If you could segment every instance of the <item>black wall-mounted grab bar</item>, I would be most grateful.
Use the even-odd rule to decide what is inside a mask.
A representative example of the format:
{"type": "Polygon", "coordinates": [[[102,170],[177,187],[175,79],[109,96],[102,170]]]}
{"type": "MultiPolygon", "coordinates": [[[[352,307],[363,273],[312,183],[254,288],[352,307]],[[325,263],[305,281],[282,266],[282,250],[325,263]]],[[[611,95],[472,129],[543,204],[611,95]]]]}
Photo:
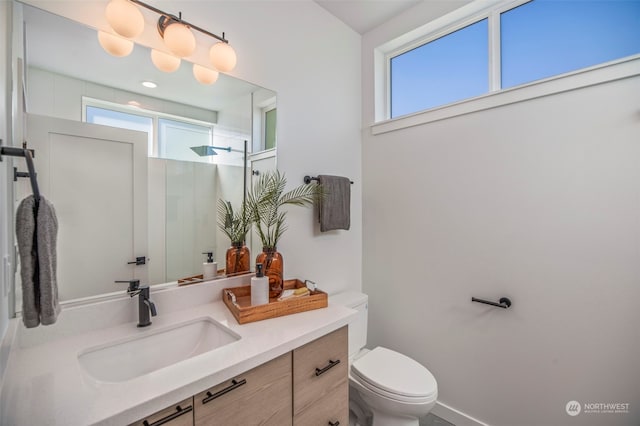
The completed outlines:
{"type": "MultiPolygon", "coordinates": [[[[319,178],[317,177],[313,177],[306,175],[308,176],[304,176],[304,182],[305,184],[309,184],[313,181],[315,181],[319,182],[319,178]]],[[[349,182],[352,184],[354,184],[354,182],[352,181],[349,182]]]]}
{"type": "Polygon", "coordinates": [[[503,308],[509,308],[512,304],[511,300],[508,298],[504,297],[500,298],[498,303],[492,301],[488,301],[483,299],[480,299],[473,297],[471,299],[472,302],[476,302],[498,307],[503,308]]]}

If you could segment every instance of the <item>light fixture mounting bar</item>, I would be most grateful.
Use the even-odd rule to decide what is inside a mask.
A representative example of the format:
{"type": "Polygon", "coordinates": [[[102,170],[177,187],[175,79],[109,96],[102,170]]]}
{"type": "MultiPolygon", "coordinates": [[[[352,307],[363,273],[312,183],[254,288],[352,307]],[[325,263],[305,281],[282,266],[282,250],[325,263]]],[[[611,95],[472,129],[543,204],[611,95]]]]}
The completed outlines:
{"type": "Polygon", "coordinates": [[[173,20],[181,23],[193,29],[227,44],[229,43],[225,36],[224,32],[219,36],[201,28],[186,21],[182,20],[180,11],[180,17],[178,18],[174,15],[170,14],[152,6],[145,3],[139,0],[130,0],[131,2],[154,12],[160,15],[169,21],[173,20]]]}

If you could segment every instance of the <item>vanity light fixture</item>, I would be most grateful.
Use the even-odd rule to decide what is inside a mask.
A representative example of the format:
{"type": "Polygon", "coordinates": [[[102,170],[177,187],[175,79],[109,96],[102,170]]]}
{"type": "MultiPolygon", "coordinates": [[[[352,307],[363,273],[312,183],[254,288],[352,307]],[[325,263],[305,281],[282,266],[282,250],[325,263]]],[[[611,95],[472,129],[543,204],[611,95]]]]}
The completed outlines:
{"type": "MultiPolygon", "coordinates": [[[[219,36],[183,20],[181,12],[176,16],[163,11],[138,0],[111,0],[107,6],[105,11],[107,22],[118,35],[131,39],[141,34],[144,29],[144,17],[137,5],[160,15],[157,24],[157,29],[169,53],[152,50],[152,62],[161,70],[167,72],[173,72],[180,66],[180,58],[191,56],[196,48],[196,40],[192,30],[197,31],[216,40],[209,52],[209,58],[215,70],[199,65],[194,65],[194,77],[203,84],[211,84],[216,81],[218,76],[217,72],[229,72],[233,70],[237,61],[236,54],[223,33],[219,36]]],[[[127,50],[122,48],[117,49],[105,47],[102,40],[103,36],[99,35],[101,46],[110,53],[116,56],[127,56],[122,54],[117,55],[111,51],[119,52],[127,50]]],[[[117,36],[103,32],[99,32],[115,37],[117,36]]],[[[118,39],[133,43],[132,40],[118,39]]]]}

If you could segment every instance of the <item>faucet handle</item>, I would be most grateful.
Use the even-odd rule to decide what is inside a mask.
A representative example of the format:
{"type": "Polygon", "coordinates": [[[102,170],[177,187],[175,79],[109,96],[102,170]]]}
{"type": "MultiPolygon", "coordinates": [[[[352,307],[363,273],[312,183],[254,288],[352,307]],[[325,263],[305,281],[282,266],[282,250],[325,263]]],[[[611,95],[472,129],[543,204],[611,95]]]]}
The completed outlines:
{"type": "Polygon", "coordinates": [[[128,283],[129,285],[127,292],[133,292],[138,290],[139,288],[140,280],[136,279],[132,279],[134,280],[118,280],[114,282],[117,283],[128,283]]]}

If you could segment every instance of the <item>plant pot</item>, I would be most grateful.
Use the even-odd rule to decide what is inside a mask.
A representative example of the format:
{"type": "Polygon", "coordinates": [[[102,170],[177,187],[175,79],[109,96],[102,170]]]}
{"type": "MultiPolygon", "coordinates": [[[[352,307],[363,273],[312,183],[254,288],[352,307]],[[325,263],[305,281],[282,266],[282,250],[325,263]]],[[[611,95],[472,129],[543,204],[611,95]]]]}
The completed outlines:
{"type": "Polygon", "coordinates": [[[225,272],[227,276],[231,276],[249,272],[250,270],[250,251],[248,247],[241,243],[233,243],[226,253],[226,261],[225,272]]]}
{"type": "Polygon", "coordinates": [[[260,263],[263,264],[263,271],[265,276],[268,277],[269,283],[269,298],[276,298],[280,296],[283,290],[283,257],[277,250],[275,247],[263,247],[263,252],[258,255],[256,259],[256,265],[260,263]]]}

